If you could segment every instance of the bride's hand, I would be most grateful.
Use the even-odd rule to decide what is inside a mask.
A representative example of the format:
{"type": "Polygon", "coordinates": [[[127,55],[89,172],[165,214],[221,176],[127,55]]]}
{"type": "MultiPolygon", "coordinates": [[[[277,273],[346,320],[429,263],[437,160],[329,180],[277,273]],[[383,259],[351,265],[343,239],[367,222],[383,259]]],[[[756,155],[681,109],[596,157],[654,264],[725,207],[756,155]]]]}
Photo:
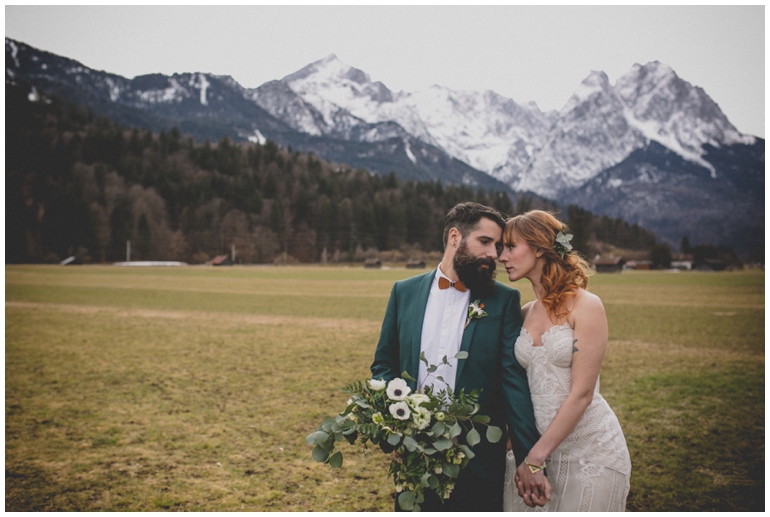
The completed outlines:
{"type": "Polygon", "coordinates": [[[550,484],[542,471],[533,474],[523,462],[518,468],[514,479],[516,483],[519,494],[528,507],[542,506],[551,499],[551,488],[550,484]]]}

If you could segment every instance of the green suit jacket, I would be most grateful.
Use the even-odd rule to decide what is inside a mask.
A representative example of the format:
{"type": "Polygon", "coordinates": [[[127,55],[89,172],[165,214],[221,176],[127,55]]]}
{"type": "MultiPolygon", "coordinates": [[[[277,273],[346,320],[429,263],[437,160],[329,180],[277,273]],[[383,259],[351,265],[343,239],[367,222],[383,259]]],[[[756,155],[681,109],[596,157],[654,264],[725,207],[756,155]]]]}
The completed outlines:
{"type": "MultiPolygon", "coordinates": [[[[480,319],[473,319],[464,331],[460,349],[469,353],[468,358],[459,360],[455,380],[455,391],[481,389],[479,413],[491,417],[490,424],[505,429],[507,424],[517,462],[521,462],[539,437],[536,427],[526,372],[517,362],[514,355],[514,345],[520,331],[523,319],[520,304],[520,292],[498,282],[492,295],[482,300],[487,316],[480,319]]],[[[389,381],[405,371],[416,379],[418,375],[422,327],[427,301],[436,270],[397,282],[392,288],[371,370],[373,378],[389,381]]],[[[472,449],[476,455],[467,466],[480,477],[499,484],[501,494],[504,480],[505,458],[505,439],[491,445],[485,438],[472,449]]],[[[407,381],[412,389],[416,389],[415,382],[407,381]]],[[[484,430],[480,428],[481,436],[485,436],[484,430]]]]}

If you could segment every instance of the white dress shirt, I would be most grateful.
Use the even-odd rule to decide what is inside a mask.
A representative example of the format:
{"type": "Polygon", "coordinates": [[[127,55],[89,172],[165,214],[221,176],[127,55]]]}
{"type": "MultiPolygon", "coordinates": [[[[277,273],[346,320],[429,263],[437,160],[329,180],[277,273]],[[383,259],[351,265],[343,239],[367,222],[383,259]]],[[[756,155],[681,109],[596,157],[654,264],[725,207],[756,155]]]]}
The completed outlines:
{"type": "Polygon", "coordinates": [[[438,285],[438,278],[443,277],[447,278],[438,266],[430,291],[424,317],[421,336],[421,350],[430,365],[438,366],[437,370],[430,375],[427,371],[427,365],[420,360],[417,382],[418,389],[432,384],[434,394],[448,386],[454,390],[458,359],[453,358],[460,350],[461,344],[470,298],[470,291],[461,292],[453,287],[441,290],[438,285]],[[448,365],[441,364],[444,356],[447,356],[448,365]],[[444,382],[439,381],[436,377],[444,378],[444,382]]]}

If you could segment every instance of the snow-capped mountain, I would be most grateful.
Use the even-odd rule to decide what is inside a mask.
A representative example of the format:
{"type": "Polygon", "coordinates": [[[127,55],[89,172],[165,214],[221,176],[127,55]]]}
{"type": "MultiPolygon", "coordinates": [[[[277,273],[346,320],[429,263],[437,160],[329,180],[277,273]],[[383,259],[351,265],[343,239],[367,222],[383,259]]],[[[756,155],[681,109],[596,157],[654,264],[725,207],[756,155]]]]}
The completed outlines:
{"type": "Polygon", "coordinates": [[[641,66],[636,64],[630,72],[619,78],[613,88],[604,72],[593,72],[586,78],[561,111],[556,122],[547,135],[545,145],[541,146],[529,164],[523,170],[507,164],[494,173],[499,178],[503,173],[510,176],[514,188],[531,190],[547,197],[557,197],[565,192],[581,186],[606,169],[622,162],[634,151],[656,142],[685,159],[707,169],[714,176],[717,172],[704,157],[704,145],[718,146],[738,144],[752,145],[755,141],[754,137],[740,134],[729,122],[716,103],[702,90],[679,78],[671,68],[657,61],[641,66]]]}
{"type": "MultiPolygon", "coordinates": [[[[280,80],[310,106],[306,110],[321,116],[312,116],[312,123],[305,125],[312,134],[323,134],[333,132],[330,128],[340,126],[346,129],[357,123],[375,125],[393,121],[407,133],[427,144],[434,145],[475,168],[487,172],[508,161],[512,148],[518,151],[512,155],[524,165],[555,118],[555,113],[544,114],[533,102],[523,106],[494,92],[455,91],[436,85],[424,91],[412,93],[393,92],[380,82],[372,82],[368,74],[343,63],[333,54],[280,80]],[[516,143],[527,142],[522,146],[516,143]]],[[[257,98],[257,102],[266,109],[265,103],[257,98]]],[[[311,123],[306,114],[302,120],[311,123]]]]}
{"type": "Polygon", "coordinates": [[[499,190],[515,195],[509,186],[453,157],[440,148],[413,137],[394,121],[368,123],[341,108],[329,107],[324,112],[303,99],[282,81],[271,81],[256,89],[245,89],[229,76],[200,73],[175,74],[171,76],[151,74],[129,79],[117,75],[91,69],[79,62],[36,49],[23,43],[6,38],[6,81],[27,83],[33,89],[44,90],[90,108],[121,123],[161,131],[176,126],[182,133],[191,135],[200,141],[207,139],[214,141],[226,136],[238,141],[265,142],[268,138],[283,146],[315,154],[330,161],[382,173],[393,171],[400,177],[462,184],[478,188],[499,190]]]}
{"type": "Polygon", "coordinates": [[[262,142],[266,139],[333,161],[382,173],[394,171],[401,177],[449,182],[503,191],[515,196],[528,192],[647,226],[676,248],[682,236],[735,245],[737,250],[764,229],[764,140],[739,133],[707,93],[677,76],[671,68],[659,62],[635,65],[612,85],[604,72],[591,72],[560,111],[544,113],[533,102],[521,104],[493,92],[456,91],[436,85],[420,92],[395,92],[331,55],[279,80],[270,81],[254,89],[244,88],[230,77],[203,73],[155,74],[126,79],[6,38],[6,81],[30,84],[30,101],[38,89],[54,93],[128,125],[161,130],[175,126],[199,140],[217,140],[226,135],[236,140],[262,142]]]}

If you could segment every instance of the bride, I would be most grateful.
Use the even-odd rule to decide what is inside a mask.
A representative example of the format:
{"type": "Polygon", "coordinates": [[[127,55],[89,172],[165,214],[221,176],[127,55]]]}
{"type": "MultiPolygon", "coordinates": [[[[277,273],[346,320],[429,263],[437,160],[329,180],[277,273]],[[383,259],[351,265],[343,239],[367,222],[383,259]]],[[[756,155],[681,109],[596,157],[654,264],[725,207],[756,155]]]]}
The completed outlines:
{"type": "Polygon", "coordinates": [[[515,358],[526,369],[540,437],[517,470],[512,452],[508,452],[504,505],[506,511],[534,511],[533,505],[540,495],[524,491],[521,481],[545,469],[552,488],[551,498],[540,511],[624,511],[630,486],[631,463],[625,439],[615,414],[599,393],[599,375],[608,340],[608,326],[603,305],[599,298],[585,290],[588,283],[588,265],[572,250],[565,226],[548,212],[534,210],[508,220],[503,237],[504,249],[499,259],[506,269],[510,282],[526,277],[531,283],[537,299],[523,306],[524,324],[515,346],[515,358]]]}

